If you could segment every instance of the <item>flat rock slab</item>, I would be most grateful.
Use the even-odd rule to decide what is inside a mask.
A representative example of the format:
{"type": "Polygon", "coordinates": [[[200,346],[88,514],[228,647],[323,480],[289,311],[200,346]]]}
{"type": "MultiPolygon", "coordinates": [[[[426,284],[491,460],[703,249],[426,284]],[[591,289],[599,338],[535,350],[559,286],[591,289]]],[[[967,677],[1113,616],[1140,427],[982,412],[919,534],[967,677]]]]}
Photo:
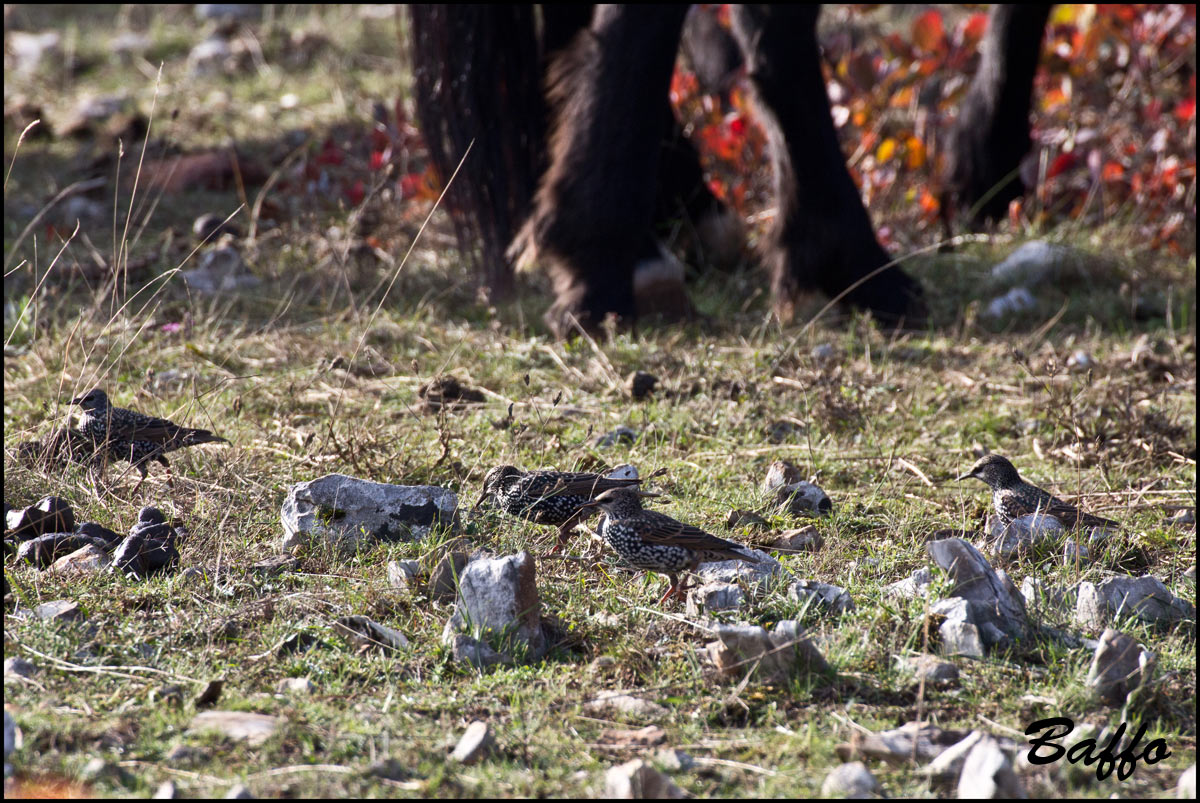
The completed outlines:
{"type": "Polygon", "coordinates": [[[209,711],[198,714],[191,720],[189,728],[194,731],[216,731],[229,738],[239,741],[244,741],[253,746],[260,745],[273,735],[286,720],[280,717],[246,712],[224,711],[209,711]]]}
{"type": "Polygon", "coordinates": [[[821,794],[826,797],[862,799],[881,796],[882,788],[863,762],[852,762],[838,766],[827,775],[823,783],[821,794]]]}
{"type": "Polygon", "coordinates": [[[704,585],[690,589],[687,598],[686,608],[688,616],[696,616],[702,613],[735,610],[741,607],[746,601],[745,595],[740,586],[730,583],[709,583],[704,585]]]}
{"type": "Polygon", "coordinates": [[[1184,620],[1195,620],[1195,608],[1191,603],[1172,594],[1161,581],[1150,575],[1135,578],[1127,576],[1110,578],[1099,583],[1083,582],[1079,586],[1075,612],[1075,624],[1081,627],[1097,629],[1107,626],[1114,618],[1133,616],[1149,624],[1165,626],[1184,620]]]}
{"type": "Polygon", "coordinates": [[[284,529],[283,549],[287,551],[315,539],[336,543],[340,549],[352,550],[363,540],[410,541],[423,539],[433,527],[452,527],[455,520],[457,496],[448,489],[428,485],[406,486],[378,483],[337,474],[332,474],[315,480],[291,486],[282,507],[281,516],[284,529]]]}
{"type": "Polygon", "coordinates": [[[83,619],[83,613],[78,603],[68,600],[55,600],[38,605],[33,609],[36,617],[43,620],[60,622],[65,621],[79,621],[83,619]]]}
{"type": "Polygon", "coordinates": [[[958,785],[957,796],[962,799],[977,799],[1014,798],[1023,799],[1027,797],[1023,784],[1013,768],[1010,758],[1002,748],[1000,743],[994,736],[984,735],[971,749],[964,761],[958,785]]]}
{"type": "Polygon", "coordinates": [[[798,580],[788,587],[788,598],[800,602],[807,602],[812,608],[826,611],[834,615],[840,615],[856,611],[856,606],[848,592],[843,588],[814,580],[798,580]]]}

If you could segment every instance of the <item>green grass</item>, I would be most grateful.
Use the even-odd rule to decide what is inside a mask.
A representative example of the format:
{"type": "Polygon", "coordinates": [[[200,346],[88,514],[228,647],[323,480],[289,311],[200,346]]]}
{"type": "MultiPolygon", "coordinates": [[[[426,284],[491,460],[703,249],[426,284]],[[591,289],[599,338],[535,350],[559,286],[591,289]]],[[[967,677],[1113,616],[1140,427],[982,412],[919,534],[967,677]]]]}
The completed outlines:
{"type": "MultiPolygon", "coordinates": [[[[90,251],[76,237],[43,281],[59,245],[37,230],[5,264],[5,500],[19,507],[52,493],[70,499],[78,516],[125,532],[148,503],[188,524],[182,564],[205,569],[204,577],[62,579],[6,561],[5,574],[21,607],[70,598],[84,607],[85,624],[54,626],[5,615],[5,652],[40,666],[32,680],[6,679],[6,704],[25,736],[11,760],[23,785],[76,782],[88,761],[99,756],[127,773],[86,784],[93,795],[144,796],[168,779],[189,795],[218,795],[242,781],[257,795],[587,796],[604,793],[604,770],[641,752],[602,746],[602,730],[646,723],[584,709],[603,690],[622,690],[664,705],[667,743],[707,761],[672,778],[694,796],[814,796],[858,726],[880,731],[917,719],[1011,735],[1036,719],[1059,714],[1098,724],[1147,720],[1173,753],[1162,765],[1141,766],[1130,780],[1082,783],[1045,767],[1023,776],[1031,794],[1162,796],[1195,758],[1195,622],[1167,632],[1128,622],[1121,627],[1159,655],[1156,688],[1138,711],[1095,705],[1083,689],[1091,652],[1039,640],[982,661],[953,659],[963,674],[958,687],[920,690],[895,657],[928,648],[924,602],[884,598],[882,588],[926,564],[925,539],[937,528],[977,528],[989,499],[981,484],[949,482],[983,447],[1009,456],[1026,477],[1127,526],[1090,566],[1065,566],[1050,556],[1003,566],[1017,584],[1031,574],[1050,586],[1097,580],[1144,554],[1139,566],[1194,603],[1195,532],[1164,525],[1172,506],[1195,506],[1195,253],[1180,259],[1150,251],[1134,225],[1036,232],[1105,259],[1104,281],[1045,291],[1037,309],[1013,323],[988,324],[977,313],[993,294],[986,272],[1014,243],[972,244],[957,254],[915,257],[908,267],[930,287],[935,329],[896,336],[861,318],[803,326],[824,301],[806,303],[795,326],[771,320],[763,296],[735,311],[764,281],[756,272],[700,278],[692,293],[711,321],[555,343],[538,323],[549,301],[543,277],[523,277],[518,300],[492,309],[477,299],[472,279],[457,263],[445,219],[436,216],[376,314],[394,265],[339,257],[351,213],[309,197],[254,245],[238,244],[264,287],[238,300],[190,295],[177,278],[134,292],[187,257],[186,228],[199,211],[233,212],[240,201],[233,192],[163,197],[130,252],[152,259],[128,284],[83,278],[90,251]],[[730,508],[764,509],[773,532],[806,523],[766,511],[761,482],[770,462],[792,459],[833,497],[820,552],[779,557],[792,574],[847,587],[858,611],[836,619],[802,607],[774,590],[731,619],[766,624],[799,615],[837,674],[776,685],[715,681],[695,654],[711,638],[676,607],[657,605],[663,578],[634,576],[585,536],[566,551],[582,560],[538,560],[538,593],[563,637],[539,662],[479,672],[454,664],[439,635],[454,606],[386,583],[389,560],[421,557],[443,542],[377,545],[348,558],[310,549],[295,572],[264,578],[247,567],[280,551],[279,509],[288,486],[336,471],[378,481],[446,485],[469,507],[488,468],[498,464],[571,468],[633,462],[646,474],[662,466],[660,510],[720,534],[730,508]],[[215,431],[233,444],[174,453],[175,491],[158,466],[135,497],[136,473],[112,467],[98,487],[78,468],[47,474],[17,463],[14,445],[67,421],[70,397],[100,383],[117,404],[215,431]],[[280,715],[287,725],[259,748],[188,732],[195,694],[212,678],[226,679],[218,708],[280,715]],[[331,626],[344,614],[364,614],[405,633],[412,646],[392,655],[356,652],[331,626]],[[425,413],[417,389],[442,373],[486,390],[484,405],[425,413]],[[469,769],[446,759],[467,723],[489,720],[498,749],[469,769]],[[621,390],[622,377],[640,368],[662,380],[652,399],[634,403],[621,390]],[[1140,320],[1130,315],[1130,287],[1164,298],[1163,314],[1140,320]],[[624,423],[641,433],[636,444],[598,450],[595,437],[624,423]],[[274,645],[299,632],[320,637],[313,649],[276,657],[274,645]],[[274,694],[281,678],[310,677],[316,689],[308,698],[274,694]],[[1062,366],[1080,348],[1098,361],[1091,374],[1071,374],[1062,366]],[[1154,361],[1134,366],[1129,352],[1143,335],[1155,345],[1154,361]],[[198,761],[166,762],[177,744],[201,748],[198,761]],[[820,342],[834,345],[836,358],[820,364],[809,353],[820,342]],[[777,444],[767,434],[779,420],[794,426],[777,444]],[[400,770],[383,779],[369,769],[389,759],[400,770]]],[[[290,90],[304,97],[297,121],[319,143],[330,124],[369,118],[369,100],[402,87],[388,29],[337,9],[324,10],[337,47],[303,68],[181,82],[174,77],[159,109],[181,108],[170,134],[186,146],[214,144],[203,101],[217,87],[236,99],[224,124],[240,143],[257,125],[233,111],[290,90]]],[[[71,144],[24,143],[6,189],[6,244],[25,226],[13,206],[41,203],[68,182],[71,144]]],[[[545,552],[554,533],[490,512],[463,512],[463,532],[474,549],[545,552]]],[[[54,103],[124,81],[144,103],[154,83],[105,61],[55,88],[54,103]]],[[[423,215],[381,198],[369,204],[397,264],[423,215]]],[[[193,22],[165,13],[150,26],[158,51],[179,71],[193,22]]],[[[869,765],[891,796],[943,796],[910,766],[869,765]]],[[[111,221],[85,229],[100,254],[112,255],[111,221]]],[[[19,134],[5,127],[6,163],[19,134]]]]}

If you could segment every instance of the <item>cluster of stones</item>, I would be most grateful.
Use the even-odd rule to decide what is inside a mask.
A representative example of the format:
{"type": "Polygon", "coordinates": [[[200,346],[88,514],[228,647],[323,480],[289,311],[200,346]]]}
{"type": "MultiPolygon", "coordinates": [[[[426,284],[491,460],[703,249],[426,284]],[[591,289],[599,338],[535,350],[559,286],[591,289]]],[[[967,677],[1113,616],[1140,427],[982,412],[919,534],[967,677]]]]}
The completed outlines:
{"type": "Polygon", "coordinates": [[[46,497],[35,504],[21,510],[6,510],[6,550],[15,553],[17,562],[26,563],[49,572],[94,574],[106,569],[139,579],[177,569],[179,562],[178,542],[187,535],[180,525],[168,523],[163,513],[155,507],[143,507],[137,520],[125,537],[95,522],[83,522],[76,525],[74,512],[68,502],[58,497],[46,497]]]}

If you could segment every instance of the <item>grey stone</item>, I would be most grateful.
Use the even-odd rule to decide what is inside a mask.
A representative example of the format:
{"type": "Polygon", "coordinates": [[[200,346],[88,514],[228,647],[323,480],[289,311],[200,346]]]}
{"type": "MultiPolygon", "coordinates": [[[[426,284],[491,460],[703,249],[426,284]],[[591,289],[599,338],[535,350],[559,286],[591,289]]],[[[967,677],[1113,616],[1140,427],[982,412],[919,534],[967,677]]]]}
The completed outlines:
{"type": "Polygon", "coordinates": [[[228,790],[223,799],[253,799],[255,797],[248,787],[242,784],[236,784],[228,790]]]}
{"type": "Polygon", "coordinates": [[[415,583],[419,575],[419,560],[392,560],[387,565],[388,584],[393,587],[409,587],[415,583]]]}
{"type": "Polygon", "coordinates": [[[598,448],[609,448],[618,444],[629,445],[633,445],[638,440],[638,433],[629,427],[625,426],[620,426],[614,430],[598,437],[595,443],[598,448]]]}
{"type": "Polygon", "coordinates": [[[195,732],[208,731],[217,731],[228,738],[238,741],[243,741],[252,746],[260,745],[273,735],[285,721],[279,717],[247,712],[227,711],[208,711],[197,714],[191,721],[188,729],[195,732]]]}
{"type": "Polygon", "coordinates": [[[857,610],[855,604],[847,591],[837,586],[813,580],[798,580],[790,585],[787,592],[789,599],[801,602],[808,602],[810,607],[817,607],[834,615],[840,615],[857,610]]]}
{"type": "Polygon", "coordinates": [[[282,678],[277,684],[276,689],[277,693],[284,694],[310,695],[314,692],[316,687],[308,677],[291,677],[287,678],[282,678]]]}
{"type": "Polygon", "coordinates": [[[810,357],[817,362],[826,362],[833,359],[836,355],[836,351],[833,345],[828,343],[821,343],[813,347],[810,351],[810,357]]]}
{"type": "Polygon", "coordinates": [[[1022,244],[991,269],[991,278],[995,283],[1005,285],[1014,285],[1018,284],[1031,287],[1060,278],[1066,265],[1071,261],[1075,252],[1068,247],[1039,240],[1033,240],[1022,244]]]}
{"type": "Polygon", "coordinates": [[[798,516],[813,515],[824,515],[832,512],[833,506],[831,500],[820,487],[812,483],[802,481],[776,488],[774,499],[775,503],[781,512],[787,513],[798,516]]]}
{"type": "Polygon", "coordinates": [[[174,529],[165,524],[156,524],[141,528],[135,528],[113,552],[111,569],[115,572],[121,572],[130,577],[144,578],[157,574],[171,571],[177,568],[180,558],[177,547],[174,529]]]}
{"type": "Polygon", "coordinates": [[[48,570],[52,573],[67,575],[72,574],[98,574],[111,564],[111,558],[102,548],[92,545],[88,545],[56,560],[48,570]]]}
{"type": "Polygon", "coordinates": [[[111,551],[114,548],[124,539],[121,535],[95,522],[82,522],[76,527],[75,531],[78,535],[99,539],[107,544],[107,550],[111,551]]]}
{"type": "Polygon", "coordinates": [[[1046,587],[1041,580],[1027,575],[1022,581],[1021,594],[1025,602],[1027,611],[1035,612],[1040,617],[1048,614],[1063,615],[1071,613],[1075,608],[1078,591],[1077,587],[1066,589],[1055,586],[1046,587]]]}
{"type": "Polygon", "coordinates": [[[611,690],[600,692],[596,698],[585,703],[583,707],[586,712],[606,714],[619,713],[645,719],[657,719],[665,716],[669,713],[667,709],[661,705],[645,698],[611,690]]]}
{"type": "Polygon", "coordinates": [[[755,563],[739,560],[714,561],[701,564],[695,572],[703,583],[766,583],[775,578],[784,578],[789,574],[777,559],[760,549],[746,550],[759,558],[759,562],[755,563]]]}
{"type": "Polygon", "coordinates": [[[11,675],[25,678],[32,677],[37,671],[36,665],[29,661],[18,656],[16,656],[5,659],[3,670],[6,678],[11,675]]]}
{"type": "Polygon", "coordinates": [[[27,563],[39,568],[46,568],[62,557],[71,554],[89,546],[105,551],[106,542],[70,532],[59,532],[40,535],[25,541],[19,545],[16,558],[18,562],[27,563]]]}
{"type": "Polygon", "coordinates": [[[637,468],[631,464],[621,464],[604,473],[603,476],[616,479],[635,479],[639,478],[639,474],[637,468]]]}
{"type": "Polygon", "coordinates": [[[902,666],[915,674],[919,679],[923,678],[928,682],[941,685],[955,684],[959,679],[960,674],[957,666],[949,662],[938,660],[935,656],[927,654],[908,656],[901,661],[902,666]]]}
{"type": "Polygon", "coordinates": [[[1026,287],[1016,287],[1001,295],[993,298],[987,305],[983,313],[985,317],[997,319],[1031,310],[1036,306],[1036,302],[1031,292],[1026,287]]]}
{"type": "Polygon", "coordinates": [[[506,652],[504,641],[509,639],[526,645],[528,659],[535,659],[545,652],[546,642],[541,623],[540,601],[537,589],[535,560],[527,551],[518,554],[492,559],[478,559],[469,563],[460,575],[456,610],[448,626],[458,631],[466,631],[475,639],[488,640],[506,652]]]}
{"type": "Polygon", "coordinates": [[[38,605],[34,609],[35,616],[40,619],[50,621],[81,621],[84,613],[78,604],[69,600],[55,600],[38,605]]]}
{"type": "Polygon", "coordinates": [[[49,533],[69,533],[75,529],[75,519],[73,511],[69,503],[60,497],[48,496],[23,509],[13,509],[6,511],[6,536],[22,541],[49,533]]]}
{"type": "Polygon", "coordinates": [[[746,601],[745,595],[739,585],[728,583],[708,583],[702,586],[691,588],[688,593],[686,609],[689,616],[697,616],[702,613],[735,610],[741,607],[746,601]]]}
{"type": "Polygon", "coordinates": [[[475,764],[488,754],[493,745],[493,738],[488,725],[486,721],[476,720],[470,724],[452,752],[451,759],[468,766],[475,764]]]}
{"type": "Polygon", "coordinates": [[[374,621],[366,616],[358,615],[342,616],[334,622],[334,629],[355,647],[385,651],[399,650],[408,646],[409,642],[403,633],[374,621]]]}
{"type": "Polygon", "coordinates": [[[681,799],[686,795],[668,777],[641,759],[635,759],[623,764],[610,768],[605,775],[605,796],[614,799],[681,799]]]}
{"type": "Polygon", "coordinates": [[[939,728],[929,723],[911,721],[895,729],[863,735],[852,744],[837,745],[836,752],[843,761],[847,761],[857,755],[883,760],[895,765],[904,765],[913,761],[922,762],[932,761],[946,749],[963,738],[963,733],[939,728]]]}
{"type": "Polygon", "coordinates": [[[662,769],[668,772],[688,771],[694,767],[696,763],[694,757],[684,751],[673,748],[663,747],[655,753],[654,760],[662,769]]]}
{"type": "Polygon", "coordinates": [[[452,655],[455,662],[467,664],[476,668],[481,669],[496,665],[505,665],[513,663],[512,658],[493,649],[488,645],[466,635],[455,631],[451,622],[447,622],[442,639],[444,643],[451,647],[452,655]]]}
{"type": "MultiPolygon", "coordinates": [[[[4,713],[4,757],[6,762],[15,750],[20,749],[23,743],[23,735],[9,711],[5,708],[4,713]]],[[[6,777],[11,773],[6,772],[6,777]]]]}
{"type": "Polygon", "coordinates": [[[798,467],[786,460],[776,460],[769,466],[763,481],[763,486],[766,491],[774,492],[786,486],[794,485],[802,481],[802,475],[798,467]]]}
{"type": "Polygon", "coordinates": [[[883,592],[885,597],[893,597],[903,599],[914,599],[920,596],[926,596],[933,578],[931,570],[927,567],[921,567],[913,572],[909,577],[885,586],[883,592]]]}
{"type": "Polygon", "coordinates": [[[223,71],[228,63],[232,60],[233,52],[228,41],[221,36],[213,36],[196,44],[189,53],[187,58],[188,70],[190,74],[200,76],[218,73],[223,71]]]}
{"type": "Polygon", "coordinates": [[[1033,514],[1013,519],[1007,526],[1000,525],[997,518],[989,519],[989,533],[991,537],[987,546],[989,554],[1006,560],[1010,560],[1032,554],[1038,554],[1063,541],[1067,531],[1061,522],[1053,516],[1042,514],[1033,514]]]}
{"type": "Polygon", "coordinates": [[[421,540],[434,527],[452,527],[455,520],[457,497],[452,491],[434,486],[398,486],[362,480],[339,474],[332,474],[315,480],[290,486],[281,514],[285,533],[282,546],[288,552],[314,538],[334,543],[345,551],[353,551],[361,541],[421,540]]]}
{"type": "Polygon", "coordinates": [[[47,57],[51,57],[54,62],[61,61],[61,35],[57,32],[50,31],[39,33],[34,33],[14,30],[6,31],[5,40],[6,57],[11,54],[15,70],[29,76],[36,72],[47,57]]]}
{"type": "Polygon", "coordinates": [[[787,530],[781,533],[767,545],[772,549],[787,552],[818,552],[823,545],[824,539],[820,531],[813,525],[808,525],[802,528],[787,530]]]}
{"type": "Polygon", "coordinates": [[[975,743],[965,758],[959,779],[957,794],[958,798],[975,799],[1012,798],[1025,799],[1027,795],[1023,785],[1013,768],[1011,760],[1001,748],[999,741],[994,736],[986,735],[975,743]]]}
{"type": "Polygon", "coordinates": [[[466,552],[454,551],[443,556],[431,572],[429,581],[426,588],[431,599],[444,601],[454,599],[458,590],[458,581],[470,561],[470,556],[466,552]]]}
{"type": "Polygon", "coordinates": [[[1086,683],[1107,704],[1117,706],[1124,704],[1128,696],[1150,680],[1156,660],[1155,654],[1145,649],[1132,638],[1108,627],[1103,633],[1093,656],[1086,683]]]}
{"type": "Polygon", "coordinates": [[[954,584],[948,596],[966,599],[970,605],[965,616],[947,616],[971,623],[977,627],[983,643],[988,648],[1012,646],[1011,642],[1023,638],[1028,633],[1028,621],[1023,599],[1005,572],[994,570],[974,546],[961,539],[953,538],[928,543],[925,549],[937,565],[947,572],[954,584]]]}
{"type": "Polygon", "coordinates": [[[1136,578],[1125,576],[1112,577],[1099,583],[1083,582],[1079,587],[1074,619],[1076,625],[1083,628],[1098,629],[1106,626],[1115,619],[1133,616],[1145,623],[1165,626],[1184,620],[1195,620],[1195,608],[1191,603],[1174,595],[1155,577],[1147,575],[1136,578]]]}
{"type": "Polygon", "coordinates": [[[210,751],[204,748],[183,744],[177,744],[164,755],[164,761],[170,766],[176,767],[180,766],[197,765],[208,761],[211,757],[210,751]]]}
{"type": "Polygon", "coordinates": [[[882,790],[878,782],[863,762],[851,762],[836,767],[827,775],[823,783],[821,793],[825,797],[837,797],[851,799],[865,799],[879,797],[882,790]]]}
{"type": "Polygon", "coordinates": [[[806,636],[802,627],[793,620],[784,620],[777,623],[770,633],[760,626],[744,624],[736,625],[718,624],[714,630],[718,640],[706,644],[707,656],[724,677],[741,677],[755,667],[759,679],[771,682],[786,682],[795,671],[826,672],[829,666],[819,651],[806,636]]]}

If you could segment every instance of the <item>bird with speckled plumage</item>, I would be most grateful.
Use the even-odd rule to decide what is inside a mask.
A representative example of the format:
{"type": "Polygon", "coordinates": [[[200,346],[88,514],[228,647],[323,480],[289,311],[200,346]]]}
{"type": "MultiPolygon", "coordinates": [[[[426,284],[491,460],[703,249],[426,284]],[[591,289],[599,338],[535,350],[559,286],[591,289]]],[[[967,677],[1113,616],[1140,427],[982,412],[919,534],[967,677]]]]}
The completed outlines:
{"type": "Polygon", "coordinates": [[[1081,511],[1075,506],[1058,499],[1047,492],[1023,480],[1011,462],[1002,456],[995,454],[989,454],[979,459],[970,470],[955,479],[962,480],[973,477],[986,483],[993,491],[993,507],[1002,525],[1006,526],[1017,518],[1037,513],[1052,515],[1068,528],[1079,526],[1114,528],[1120,527],[1117,522],[1081,511]]]}
{"type": "Polygon", "coordinates": [[[600,507],[606,515],[598,529],[602,538],[623,560],[637,568],[667,575],[671,585],[658,602],[664,601],[673,594],[682,599],[683,590],[678,575],[684,571],[694,571],[703,562],[738,559],[753,563],[761,562],[759,557],[737,543],[712,535],[694,526],[680,522],[660,512],[644,509],[640,499],[659,495],[631,488],[616,488],[600,494],[585,507],[600,507]]]}
{"type": "Polygon", "coordinates": [[[558,526],[558,541],[549,554],[555,554],[568,541],[574,526],[595,512],[594,508],[583,508],[586,503],[607,490],[635,486],[641,482],[636,478],[613,478],[590,472],[563,472],[551,470],[523,471],[513,466],[505,465],[491,469],[485,477],[482,495],[473,507],[477,508],[489,499],[494,506],[509,514],[538,524],[558,526]]]}
{"type": "Polygon", "coordinates": [[[93,442],[97,454],[109,460],[127,461],[142,474],[134,493],[148,477],[148,463],[153,460],[165,466],[168,471],[168,483],[173,486],[170,473],[170,465],[164,454],[178,449],[208,443],[229,443],[224,439],[207,430],[182,427],[166,419],[149,416],[135,411],[113,406],[104,390],[97,388],[72,400],[70,404],[80,406],[84,411],[75,429],[93,442]]]}

